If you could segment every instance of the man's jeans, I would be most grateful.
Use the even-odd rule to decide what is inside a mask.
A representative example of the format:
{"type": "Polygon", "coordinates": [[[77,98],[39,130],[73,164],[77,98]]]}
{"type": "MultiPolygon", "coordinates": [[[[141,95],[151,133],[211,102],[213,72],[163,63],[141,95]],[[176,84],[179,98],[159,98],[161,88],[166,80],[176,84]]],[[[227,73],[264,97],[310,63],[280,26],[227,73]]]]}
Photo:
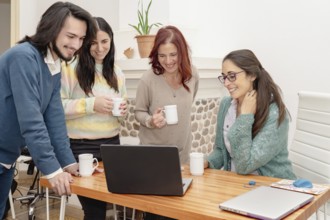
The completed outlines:
{"type": "Polygon", "coordinates": [[[0,217],[3,216],[6,205],[6,204],[11,186],[13,178],[15,167],[8,169],[1,165],[0,166],[0,181],[1,185],[0,190],[0,217]]]}

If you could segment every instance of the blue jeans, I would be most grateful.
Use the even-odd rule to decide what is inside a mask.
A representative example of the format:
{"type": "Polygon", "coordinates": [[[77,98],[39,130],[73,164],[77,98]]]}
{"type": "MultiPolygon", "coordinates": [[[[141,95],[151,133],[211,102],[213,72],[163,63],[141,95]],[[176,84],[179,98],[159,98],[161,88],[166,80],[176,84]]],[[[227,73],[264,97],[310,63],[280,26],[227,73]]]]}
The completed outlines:
{"type": "Polygon", "coordinates": [[[14,172],[15,168],[13,167],[10,169],[5,168],[4,166],[0,165],[0,180],[1,184],[0,191],[0,217],[3,216],[6,205],[6,204],[11,186],[14,175],[14,172]]]}

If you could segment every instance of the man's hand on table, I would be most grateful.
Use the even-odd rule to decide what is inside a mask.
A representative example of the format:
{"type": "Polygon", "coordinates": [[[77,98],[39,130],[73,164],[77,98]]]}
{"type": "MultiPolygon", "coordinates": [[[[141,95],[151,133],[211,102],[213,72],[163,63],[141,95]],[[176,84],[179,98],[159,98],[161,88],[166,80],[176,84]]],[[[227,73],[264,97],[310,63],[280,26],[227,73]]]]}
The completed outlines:
{"type": "Polygon", "coordinates": [[[79,173],[79,167],[78,163],[75,163],[71,165],[64,168],[64,171],[69,173],[75,176],[80,176],[79,173]]]}
{"type": "Polygon", "coordinates": [[[66,195],[70,196],[71,194],[70,183],[74,182],[73,181],[73,179],[70,173],[64,172],[57,174],[56,176],[50,179],[49,180],[49,181],[54,192],[61,196],[62,195],[66,195]]]}

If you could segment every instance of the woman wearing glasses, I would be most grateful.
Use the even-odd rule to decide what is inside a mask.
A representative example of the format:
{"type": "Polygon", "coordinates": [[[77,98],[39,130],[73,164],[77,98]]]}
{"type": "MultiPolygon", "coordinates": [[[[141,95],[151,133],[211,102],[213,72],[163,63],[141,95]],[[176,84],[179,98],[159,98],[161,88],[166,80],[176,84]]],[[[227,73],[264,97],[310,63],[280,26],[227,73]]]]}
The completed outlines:
{"type": "Polygon", "coordinates": [[[252,51],[248,50],[238,50],[230,53],[224,58],[222,65],[222,73],[218,78],[225,86],[229,90],[230,97],[225,97],[221,102],[218,114],[217,125],[217,131],[214,149],[208,158],[208,163],[205,165],[216,169],[230,170],[239,174],[254,174],[289,179],[295,179],[291,163],[288,158],[288,131],[289,117],[282,99],[279,88],[274,82],[268,72],[264,69],[259,61],[252,51]]]}

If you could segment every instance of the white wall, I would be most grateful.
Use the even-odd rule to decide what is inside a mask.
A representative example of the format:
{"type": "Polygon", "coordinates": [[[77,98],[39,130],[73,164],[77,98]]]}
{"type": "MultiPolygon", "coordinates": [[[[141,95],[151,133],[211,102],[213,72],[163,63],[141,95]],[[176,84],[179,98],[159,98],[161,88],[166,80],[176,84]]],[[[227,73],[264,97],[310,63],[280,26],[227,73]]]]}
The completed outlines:
{"type": "MultiPolygon", "coordinates": [[[[138,57],[137,52],[137,45],[134,37],[136,33],[128,24],[136,24],[138,20],[137,15],[137,11],[138,1],[126,0],[95,0],[92,2],[89,0],[70,0],[68,1],[78,5],[87,10],[94,16],[103,17],[111,26],[115,34],[115,41],[117,53],[116,52],[118,58],[124,58],[123,52],[127,47],[132,47],[136,50],[135,57],[138,57]]],[[[21,12],[19,34],[20,38],[24,37],[26,34],[31,35],[35,33],[35,30],[41,16],[47,8],[58,0],[28,0],[30,1],[20,0],[20,14],[21,12]]],[[[165,23],[168,19],[168,0],[164,0],[160,1],[154,0],[150,14],[150,22],[155,22],[153,18],[157,18],[157,22],[165,23]]],[[[145,8],[148,4],[149,1],[145,0],[145,8]]]]}
{"type": "Polygon", "coordinates": [[[220,58],[232,50],[248,48],[254,51],[263,65],[273,77],[275,81],[282,89],[285,101],[293,119],[291,124],[290,135],[291,141],[295,125],[296,113],[298,102],[297,92],[301,90],[307,90],[323,92],[330,92],[330,70],[328,66],[330,55],[330,2],[326,0],[311,1],[307,0],[273,0],[269,1],[257,0],[239,0],[227,1],[209,0],[201,1],[195,0],[179,1],[171,0],[171,22],[199,30],[192,46],[193,51],[196,56],[216,57],[220,58]]]}
{"type": "MultiPolygon", "coordinates": [[[[137,14],[138,4],[139,0],[119,0],[119,29],[116,30],[132,30],[132,28],[127,24],[131,24],[135,25],[138,21],[137,14]]],[[[169,0],[153,0],[153,2],[150,9],[149,15],[149,19],[150,23],[160,22],[163,23],[167,23],[167,22],[169,18],[169,0]]],[[[145,10],[147,8],[149,1],[150,0],[143,0],[145,10]]]]}
{"type": "Polygon", "coordinates": [[[30,35],[34,34],[38,23],[41,16],[43,12],[41,12],[37,11],[38,6],[41,1],[39,3],[38,0],[30,0],[28,1],[20,0],[19,5],[19,21],[20,27],[17,29],[19,30],[18,37],[19,35],[19,40],[23,38],[26,35],[30,35]]]}
{"type": "MultiPolygon", "coordinates": [[[[165,24],[174,24],[181,28],[189,43],[194,57],[218,57],[221,66],[221,58],[232,50],[244,48],[252,49],[259,58],[263,65],[270,73],[278,84],[282,88],[285,100],[293,120],[290,137],[294,126],[298,101],[297,94],[298,90],[310,90],[330,93],[330,88],[328,84],[330,80],[330,70],[328,66],[330,55],[330,1],[326,0],[311,1],[307,0],[248,0],[234,0],[230,1],[208,0],[153,0],[152,13],[150,19],[165,24]]],[[[105,17],[112,26],[116,34],[115,38],[118,57],[121,58],[123,49],[131,46],[135,47],[134,33],[126,23],[135,23],[137,0],[96,0],[92,1],[84,0],[71,0],[87,9],[94,15],[105,17]]],[[[21,10],[21,36],[35,29],[36,24],[44,10],[56,0],[30,0],[21,2],[22,8],[27,10],[21,10]]]]}
{"type": "MultiPolygon", "coordinates": [[[[307,90],[325,92],[330,92],[330,88],[328,84],[330,81],[330,72],[328,66],[330,55],[330,28],[330,2],[326,0],[311,1],[307,0],[296,0],[286,1],[282,0],[270,1],[254,0],[246,1],[243,0],[239,1],[235,1],[225,5],[226,10],[221,10],[222,17],[226,17],[231,26],[215,32],[219,37],[220,43],[224,34],[223,45],[228,41],[230,45],[229,50],[241,48],[249,48],[254,50],[266,69],[270,72],[274,79],[282,89],[286,103],[293,118],[290,135],[292,138],[292,132],[295,125],[296,112],[298,101],[297,92],[300,90],[307,90]],[[236,3],[240,2],[240,8],[236,3]],[[228,36],[232,37],[231,41],[228,36]]],[[[219,22],[219,28],[226,22],[219,22]]]]}

